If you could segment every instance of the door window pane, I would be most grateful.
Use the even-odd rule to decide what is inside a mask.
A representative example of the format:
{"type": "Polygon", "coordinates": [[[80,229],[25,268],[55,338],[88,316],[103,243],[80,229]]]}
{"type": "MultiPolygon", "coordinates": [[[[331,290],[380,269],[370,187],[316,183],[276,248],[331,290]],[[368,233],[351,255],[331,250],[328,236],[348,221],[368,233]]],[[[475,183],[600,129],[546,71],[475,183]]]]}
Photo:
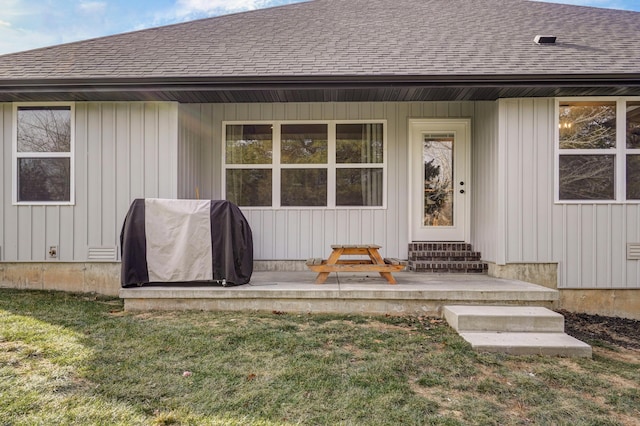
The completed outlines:
{"type": "Polygon", "coordinates": [[[268,124],[266,125],[226,125],[226,164],[272,164],[272,126],[268,124]]]}
{"type": "Polygon", "coordinates": [[[640,149],[640,102],[627,102],[626,107],[627,136],[627,148],[632,149],[640,149]]]}
{"type": "Polygon", "coordinates": [[[18,158],[18,202],[27,202],[31,201],[44,202],[70,201],[70,168],[71,166],[69,158],[18,158]]]}
{"type": "Polygon", "coordinates": [[[226,169],[226,199],[240,206],[271,206],[272,202],[272,171],[269,169],[226,169]]]}
{"type": "Polygon", "coordinates": [[[281,206],[327,206],[327,169],[283,169],[281,172],[281,206]]]}
{"type": "Polygon", "coordinates": [[[383,169],[379,168],[358,168],[354,169],[336,169],[337,186],[336,205],[341,206],[382,206],[383,190],[383,169]]]}
{"type": "Polygon", "coordinates": [[[616,107],[615,102],[589,103],[581,102],[568,104],[560,105],[559,114],[559,130],[560,140],[559,145],[560,149],[616,149],[616,107]]]}
{"type": "Polygon", "coordinates": [[[615,200],[615,155],[560,155],[559,160],[559,196],[561,200],[615,200]]]}
{"type": "Polygon", "coordinates": [[[327,159],[328,133],[328,128],[326,124],[289,124],[281,126],[281,162],[284,164],[327,164],[327,159]]]}
{"type": "Polygon", "coordinates": [[[380,122],[371,124],[336,124],[336,163],[362,163],[367,164],[383,162],[383,125],[380,122]]]}
{"type": "Polygon", "coordinates": [[[454,226],[453,205],[453,154],[454,140],[453,135],[425,135],[423,143],[423,173],[424,179],[423,226],[454,226]]]}

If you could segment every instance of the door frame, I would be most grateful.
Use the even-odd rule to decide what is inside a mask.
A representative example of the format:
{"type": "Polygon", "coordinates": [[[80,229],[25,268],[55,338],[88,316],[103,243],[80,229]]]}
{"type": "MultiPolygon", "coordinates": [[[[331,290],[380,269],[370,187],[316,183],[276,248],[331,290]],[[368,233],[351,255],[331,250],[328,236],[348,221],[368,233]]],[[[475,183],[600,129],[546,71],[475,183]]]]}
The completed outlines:
{"type": "Polygon", "coordinates": [[[455,168],[456,178],[454,184],[454,190],[457,194],[462,188],[464,192],[464,204],[461,208],[457,202],[455,206],[462,209],[460,213],[463,229],[460,233],[465,242],[470,242],[471,206],[471,127],[471,118],[410,118],[408,122],[408,134],[409,138],[408,155],[409,206],[408,211],[408,223],[409,241],[461,241],[457,239],[445,238],[435,233],[433,238],[426,239],[422,238],[416,238],[417,220],[415,212],[417,202],[422,206],[422,200],[416,200],[417,189],[416,184],[417,178],[416,173],[422,174],[422,169],[416,170],[413,155],[418,135],[425,132],[448,132],[456,134],[456,145],[462,144],[462,151],[455,151],[455,168]],[[465,185],[460,186],[461,180],[465,185]]]}

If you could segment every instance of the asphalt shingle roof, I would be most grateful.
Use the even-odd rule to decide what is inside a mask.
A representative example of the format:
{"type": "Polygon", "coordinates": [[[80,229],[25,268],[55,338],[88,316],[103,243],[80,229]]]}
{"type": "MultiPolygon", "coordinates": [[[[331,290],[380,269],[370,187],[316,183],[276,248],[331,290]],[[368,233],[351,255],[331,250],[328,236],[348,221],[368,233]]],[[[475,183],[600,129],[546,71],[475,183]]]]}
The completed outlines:
{"type": "Polygon", "coordinates": [[[0,56],[0,79],[136,78],[177,77],[391,75],[576,74],[615,74],[638,73],[640,69],[640,13],[518,0],[316,0],[311,2],[206,19],[13,54],[0,56]],[[552,34],[558,37],[557,44],[549,46],[537,45],[532,41],[536,34],[552,34]]]}
{"type": "Polygon", "coordinates": [[[181,81],[239,81],[243,79],[275,80],[357,78],[379,79],[411,76],[435,80],[451,78],[469,80],[500,77],[504,80],[524,81],[529,76],[558,76],[585,75],[600,78],[632,77],[637,80],[640,75],[640,13],[625,11],[517,0],[315,0],[309,2],[206,19],[0,56],[0,88],[19,82],[37,81],[42,84],[64,81],[181,81]],[[558,36],[554,45],[537,45],[532,41],[537,34],[558,36]]]}

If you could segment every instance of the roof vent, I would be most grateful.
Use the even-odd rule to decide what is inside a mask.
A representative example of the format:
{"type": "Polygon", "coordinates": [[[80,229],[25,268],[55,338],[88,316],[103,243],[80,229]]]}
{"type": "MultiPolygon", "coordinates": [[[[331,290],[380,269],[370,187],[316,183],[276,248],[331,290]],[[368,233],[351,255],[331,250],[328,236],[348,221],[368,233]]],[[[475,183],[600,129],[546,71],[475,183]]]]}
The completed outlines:
{"type": "Polygon", "coordinates": [[[534,38],[534,42],[538,44],[554,44],[556,41],[556,36],[544,35],[538,35],[534,38]]]}

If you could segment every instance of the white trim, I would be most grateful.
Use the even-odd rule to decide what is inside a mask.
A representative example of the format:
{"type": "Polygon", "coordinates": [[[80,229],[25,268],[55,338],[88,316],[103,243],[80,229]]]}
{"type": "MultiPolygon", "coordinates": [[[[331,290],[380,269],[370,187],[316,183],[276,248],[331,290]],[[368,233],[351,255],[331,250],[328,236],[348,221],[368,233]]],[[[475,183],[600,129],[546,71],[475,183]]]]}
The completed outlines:
{"type": "MultiPolygon", "coordinates": [[[[337,192],[336,188],[337,182],[336,143],[335,143],[337,135],[335,123],[332,125],[328,125],[328,138],[327,161],[327,202],[326,209],[337,209],[336,202],[337,192]],[[333,143],[329,142],[333,140],[333,143]]],[[[386,129],[386,125],[382,126],[386,129]]]]}
{"type": "Polygon", "coordinates": [[[12,205],[75,205],[75,102],[13,102],[12,120],[12,205]],[[21,107],[69,107],[70,113],[70,153],[60,152],[18,152],[17,141],[18,109],[21,107]],[[19,158],[70,158],[70,197],[69,201],[18,201],[18,195],[17,191],[18,183],[18,170],[17,163],[19,158]]]}
{"type": "Polygon", "coordinates": [[[631,154],[640,154],[640,149],[626,149],[626,102],[640,102],[640,97],[618,97],[604,96],[602,97],[561,97],[555,99],[554,118],[554,204],[585,204],[592,205],[597,204],[601,205],[614,204],[640,204],[640,200],[626,200],[626,155],[631,154]],[[616,112],[616,147],[612,149],[560,149],[559,120],[559,109],[562,102],[615,102],[616,112]],[[615,199],[607,200],[561,200],[559,196],[560,187],[559,160],[561,155],[615,155],[615,199]]]}
{"type": "Polygon", "coordinates": [[[461,209],[458,214],[462,217],[457,222],[462,224],[462,230],[458,227],[441,227],[444,229],[430,231],[429,241],[470,241],[471,217],[470,213],[471,205],[472,184],[471,179],[471,154],[472,132],[471,118],[409,118],[408,123],[409,146],[407,151],[409,168],[408,221],[409,241],[422,240],[416,233],[416,224],[418,219],[415,217],[416,203],[422,202],[416,199],[415,193],[417,189],[414,182],[416,178],[415,173],[422,173],[414,167],[413,154],[417,134],[427,130],[425,129],[417,129],[418,126],[426,126],[430,132],[443,132],[455,134],[456,141],[462,142],[463,152],[457,152],[458,156],[463,156],[461,165],[458,160],[454,170],[454,191],[457,195],[460,190],[464,190],[464,203],[462,209],[458,201],[455,208],[461,209]],[[459,134],[459,129],[453,129],[458,126],[462,127],[463,135],[459,134]],[[464,182],[464,186],[459,185],[460,180],[464,182]]]}
{"type": "Polygon", "coordinates": [[[243,210],[383,210],[387,209],[388,168],[388,127],[386,119],[359,119],[357,120],[230,120],[222,121],[221,150],[222,165],[221,190],[222,198],[226,198],[226,169],[246,169],[248,168],[272,170],[272,206],[241,206],[243,210]],[[327,163],[303,164],[280,164],[280,158],[281,126],[289,124],[326,124],[328,129],[327,138],[327,163]],[[383,163],[336,163],[336,127],[340,124],[383,124],[383,163]],[[268,164],[226,164],[226,125],[273,125],[272,142],[272,162],[268,164]],[[336,169],[355,169],[376,168],[383,170],[382,206],[336,206],[336,169]],[[280,179],[280,171],[284,169],[327,169],[327,206],[281,206],[280,179]]]}

